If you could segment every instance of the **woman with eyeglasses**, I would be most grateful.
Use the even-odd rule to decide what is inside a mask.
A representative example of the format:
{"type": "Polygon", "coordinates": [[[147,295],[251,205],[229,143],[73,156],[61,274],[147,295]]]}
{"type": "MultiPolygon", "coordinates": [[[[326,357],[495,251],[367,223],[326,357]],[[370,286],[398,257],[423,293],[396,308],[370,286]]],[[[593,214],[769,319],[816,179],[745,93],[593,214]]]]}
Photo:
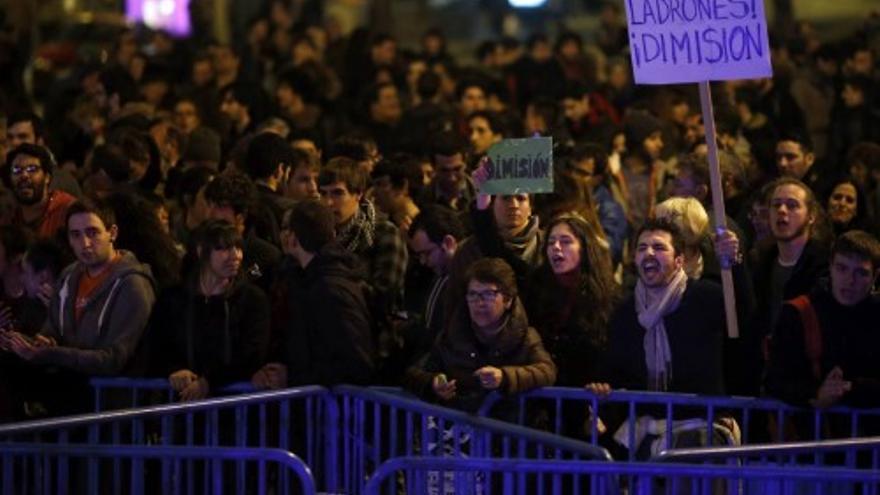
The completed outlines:
{"type": "Polygon", "coordinates": [[[496,390],[505,394],[515,394],[539,387],[552,385],[556,378],[556,367],[546,350],[537,331],[529,325],[525,310],[518,296],[516,278],[512,268],[500,258],[483,258],[473,263],[466,272],[464,298],[456,306],[443,333],[428,354],[407,372],[406,385],[410,390],[426,399],[435,400],[455,408],[472,412],[477,410],[488,393],[496,390]]]}

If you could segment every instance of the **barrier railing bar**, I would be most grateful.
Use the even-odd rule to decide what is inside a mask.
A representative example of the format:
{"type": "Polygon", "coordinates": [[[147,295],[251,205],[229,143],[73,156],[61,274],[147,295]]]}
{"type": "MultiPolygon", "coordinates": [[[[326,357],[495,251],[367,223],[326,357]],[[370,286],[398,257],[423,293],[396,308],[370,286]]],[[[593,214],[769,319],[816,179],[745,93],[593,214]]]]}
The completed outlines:
{"type": "Polygon", "coordinates": [[[123,457],[142,460],[155,458],[180,460],[185,459],[211,459],[233,461],[242,460],[275,462],[293,472],[299,477],[304,493],[315,493],[315,487],[310,468],[298,457],[293,453],[279,449],[203,447],[130,446],[110,445],[90,445],[68,444],[63,445],[18,443],[4,443],[1,455],[5,458],[18,455],[55,455],[63,457],[97,457],[104,458],[123,457]]]}

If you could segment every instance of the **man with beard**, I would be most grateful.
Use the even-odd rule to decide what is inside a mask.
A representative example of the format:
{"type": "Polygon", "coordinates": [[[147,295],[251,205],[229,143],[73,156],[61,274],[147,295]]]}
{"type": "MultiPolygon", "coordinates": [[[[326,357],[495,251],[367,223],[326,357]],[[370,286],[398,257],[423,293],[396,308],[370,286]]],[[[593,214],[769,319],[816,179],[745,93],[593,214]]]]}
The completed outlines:
{"type": "Polygon", "coordinates": [[[607,393],[612,387],[636,390],[667,391],[719,395],[723,393],[723,366],[722,349],[725,326],[722,289],[716,283],[704,280],[689,280],[684,271],[684,241],[675,225],[665,220],[648,220],[639,230],[635,247],[635,264],[639,277],[634,292],[617,307],[609,321],[609,339],[604,374],[608,383],[589,384],[588,388],[600,393],[607,393]]]}
{"type": "Polygon", "coordinates": [[[55,164],[48,150],[44,147],[36,144],[22,143],[10,152],[7,158],[6,169],[7,179],[17,203],[15,215],[15,223],[27,226],[32,229],[39,239],[50,239],[55,237],[59,229],[64,227],[68,207],[75,201],[74,197],[62,191],[50,189],[50,183],[55,164]]]}
{"type": "MultiPolygon", "coordinates": [[[[773,183],[769,201],[769,218],[772,235],[776,242],[759,254],[753,278],[758,304],[752,325],[744,326],[744,329],[753,329],[754,335],[743,334],[743,338],[751,342],[756,365],[760,360],[756,353],[762,341],[776,325],[784,301],[809,293],[820,279],[828,275],[828,259],[826,246],[814,237],[819,207],[812,190],[802,182],[786,176],[773,183]]],[[[756,392],[760,377],[756,375],[750,378],[756,392]]],[[[757,370],[758,366],[744,367],[757,370]]]]}

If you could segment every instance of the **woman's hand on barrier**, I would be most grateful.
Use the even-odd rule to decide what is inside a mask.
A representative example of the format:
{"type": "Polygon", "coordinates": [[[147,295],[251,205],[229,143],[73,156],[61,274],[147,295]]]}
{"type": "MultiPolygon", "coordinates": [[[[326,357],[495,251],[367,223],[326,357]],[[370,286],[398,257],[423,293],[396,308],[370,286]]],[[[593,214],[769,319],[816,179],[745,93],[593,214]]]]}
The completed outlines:
{"type": "Polygon", "coordinates": [[[442,399],[447,401],[453,399],[456,394],[456,380],[447,381],[445,374],[439,374],[434,376],[432,383],[432,387],[436,395],[442,399]]]}
{"type": "Polygon", "coordinates": [[[843,379],[843,370],[839,367],[834,367],[829,373],[817,391],[816,398],[812,400],[812,406],[819,408],[824,408],[832,406],[839,401],[841,397],[851,390],[852,384],[851,382],[843,379]]]}
{"type": "Polygon", "coordinates": [[[587,383],[584,388],[590,391],[595,394],[601,398],[607,397],[612,391],[610,384],[602,382],[587,383]]]}
{"type": "Polygon", "coordinates": [[[503,379],[503,374],[501,370],[492,366],[484,366],[473,373],[478,379],[482,387],[489,390],[493,390],[499,388],[503,379]]]}
{"type": "Polygon", "coordinates": [[[287,368],[284,364],[272,362],[265,365],[252,376],[251,382],[254,387],[261,390],[268,389],[279,389],[287,387],[287,368]]]}
{"type": "Polygon", "coordinates": [[[172,373],[169,377],[169,382],[172,389],[179,393],[180,393],[193,382],[198,379],[197,375],[188,369],[183,369],[172,373]]]}
{"type": "Polygon", "coordinates": [[[181,401],[185,402],[204,399],[208,397],[209,393],[209,385],[207,380],[203,377],[200,377],[193,381],[185,388],[180,393],[181,401]]]}

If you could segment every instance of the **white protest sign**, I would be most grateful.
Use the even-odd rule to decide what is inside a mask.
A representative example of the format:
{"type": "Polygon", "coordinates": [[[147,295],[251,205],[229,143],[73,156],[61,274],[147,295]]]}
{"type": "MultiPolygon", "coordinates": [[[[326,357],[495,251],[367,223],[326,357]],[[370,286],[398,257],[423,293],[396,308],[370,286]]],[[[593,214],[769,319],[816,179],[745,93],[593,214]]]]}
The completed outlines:
{"type": "Polygon", "coordinates": [[[506,139],[494,144],[487,152],[488,160],[486,164],[487,179],[480,189],[480,193],[493,194],[546,193],[553,192],[553,152],[552,138],[546,137],[506,139]]]}
{"type": "Polygon", "coordinates": [[[763,0],[625,0],[632,62],[636,84],[666,84],[770,77],[772,73],[766,21],[763,0]]]}

